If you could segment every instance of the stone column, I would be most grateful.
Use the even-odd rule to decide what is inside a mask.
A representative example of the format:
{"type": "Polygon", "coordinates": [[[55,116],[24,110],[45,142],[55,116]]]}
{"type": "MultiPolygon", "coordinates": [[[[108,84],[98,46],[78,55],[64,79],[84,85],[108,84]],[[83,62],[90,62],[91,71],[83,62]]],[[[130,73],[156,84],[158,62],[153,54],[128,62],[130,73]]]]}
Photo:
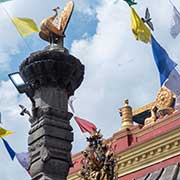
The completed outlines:
{"type": "Polygon", "coordinates": [[[20,72],[23,78],[28,85],[29,89],[29,93],[27,93],[32,102],[32,118],[30,118],[31,126],[31,130],[29,131],[28,146],[29,144],[30,163],[29,170],[33,180],[65,180],[68,174],[69,169],[72,164],[71,159],[71,153],[73,137],[72,128],[69,122],[72,116],[72,114],[68,112],[68,99],[80,85],[83,79],[84,71],[84,67],[78,59],[68,54],[68,51],[64,49],[45,49],[45,50],[34,53],[24,60],[20,66],[20,72]]]}

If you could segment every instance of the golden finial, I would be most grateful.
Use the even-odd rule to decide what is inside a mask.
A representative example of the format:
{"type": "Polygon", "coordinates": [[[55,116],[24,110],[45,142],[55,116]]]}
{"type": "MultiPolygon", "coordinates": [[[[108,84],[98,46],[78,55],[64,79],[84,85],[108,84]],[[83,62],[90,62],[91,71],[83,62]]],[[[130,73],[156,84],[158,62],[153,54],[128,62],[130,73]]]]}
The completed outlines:
{"type": "Polygon", "coordinates": [[[122,118],[121,129],[129,128],[129,127],[133,126],[132,110],[131,106],[129,106],[129,102],[128,99],[125,99],[124,102],[124,107],[120,108],[120,115],[122,118]]]}
{"type": "Polygon", "coordinates": [[[129,106],[129,101],[130,100],[126,99],[124,101],[125,106],[129,106]]]}

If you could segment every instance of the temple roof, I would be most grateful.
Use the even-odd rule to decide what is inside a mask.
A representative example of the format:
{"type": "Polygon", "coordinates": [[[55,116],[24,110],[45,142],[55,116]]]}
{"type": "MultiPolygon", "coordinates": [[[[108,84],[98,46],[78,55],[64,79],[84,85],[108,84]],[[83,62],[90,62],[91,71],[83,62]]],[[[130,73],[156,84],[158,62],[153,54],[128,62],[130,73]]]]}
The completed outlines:
{"type": "Polygon", "coordinates": [[[176,164],[175,164],[168,166],[164,168],[162,168],[158,170],[148,174],[140,178],[136,179],[133,180],[176,180],[180,179],[180,164],[178,163],[176,164]]]}
{"type": "MultiPolygon", "coordinates": [[[[124,100],[124,106],[121,108],[119,110],[121,117],[122,122],[120,131],[113,134],[112,137],[107,140],[111,147],[116,158],[116,162],[117,168],[116,173],[118,177],[118,180],[175,180],[180,179],[180,150],[180,139],[179,141],[180,133],[180,111],[176,109],[174,104],[175,98],[173,94],[169,90],[165,88],[161,88],[157,96],[155,101],[138,109],[133,111],[130,105],[128,100],[124,100]],[[134,124],[133,121],[137,122],[139,124],[134,124]]],[[[82,165],[81,164],[83,157],[80,153],[73,156],[73,162],[74,166],[70,170],[68,180],[79,180],[81,179],[78,174],[81,170],[82,165]]]]}

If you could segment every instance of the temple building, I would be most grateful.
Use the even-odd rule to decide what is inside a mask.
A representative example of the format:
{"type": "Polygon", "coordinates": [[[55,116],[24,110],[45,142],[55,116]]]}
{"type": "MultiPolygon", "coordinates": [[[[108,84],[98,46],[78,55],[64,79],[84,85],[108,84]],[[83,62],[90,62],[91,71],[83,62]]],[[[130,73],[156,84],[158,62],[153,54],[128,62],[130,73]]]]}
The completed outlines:
{"type": "MultiPolygon", "coordinates": [[[[94,172],[96,168],[92,169],[88,167],[82,167],[84,156],[81,152],[73,155],[73,166],[70,170],[68,180],[78,180],[82,179],[93,180],[112,180],[116,179],[121,180],[180,180],[180,111],[178,111],[178,105],[176,102],[176,98],[172,92],[166,88],[162,87],[158,93],[155,101],[136,110],[133,110],[129,104],[128,100],[125,100],[125,105],[119,111],[121,118],[121,129],[113,134],[110,138],[106,140],[106,143],[110,145],[113,152],[113,156],[115,160],[116,167],[114,169],[114,177],[108,178],[105,175],[101,177],[93,176],[95,178],[89,177],[86,178],[82,177],[82,168],[89,168],[89,172],[92,174],[98,174],[94,172]]],[[[91,162],[98,162],[99,160],[91,162]]],[[[91,161],[90,157],[88,161],[91,161]]],[[[106,169],[103,166],[102,169],[106,169]]]]}

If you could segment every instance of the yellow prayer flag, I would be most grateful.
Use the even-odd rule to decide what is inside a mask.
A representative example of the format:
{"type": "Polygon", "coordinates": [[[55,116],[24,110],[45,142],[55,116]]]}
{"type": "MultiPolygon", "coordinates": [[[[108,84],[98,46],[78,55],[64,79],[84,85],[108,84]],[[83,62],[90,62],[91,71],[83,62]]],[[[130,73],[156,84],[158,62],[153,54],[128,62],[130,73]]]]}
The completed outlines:
{"type": "Polygon", "coordinates": [[[4,137],[8,135],[13,134],[13,132],[9,130],[4,129],[0,127],[0,138],[4,137]]]}
{"type": "Polygon", "coordinates": [[[150,42],[151,40],[151,34],[150,30],[144,23],[136,12],[134,8],[131,7],[131,12],[132,32],[134,33],[136,40],[140,40],[146,43],[150,42]]]}
{"type": "Polygon", "coordinates": [[[16,27],[18,31],[22,37],[25,37],[35,32],[39,32],[39,31],[38,27],[37,27],[35,22],[31,19],[27,18],[23,18],[15,17],[17,18],[12,18],[12,21],[13,23],[16,27]]]}

